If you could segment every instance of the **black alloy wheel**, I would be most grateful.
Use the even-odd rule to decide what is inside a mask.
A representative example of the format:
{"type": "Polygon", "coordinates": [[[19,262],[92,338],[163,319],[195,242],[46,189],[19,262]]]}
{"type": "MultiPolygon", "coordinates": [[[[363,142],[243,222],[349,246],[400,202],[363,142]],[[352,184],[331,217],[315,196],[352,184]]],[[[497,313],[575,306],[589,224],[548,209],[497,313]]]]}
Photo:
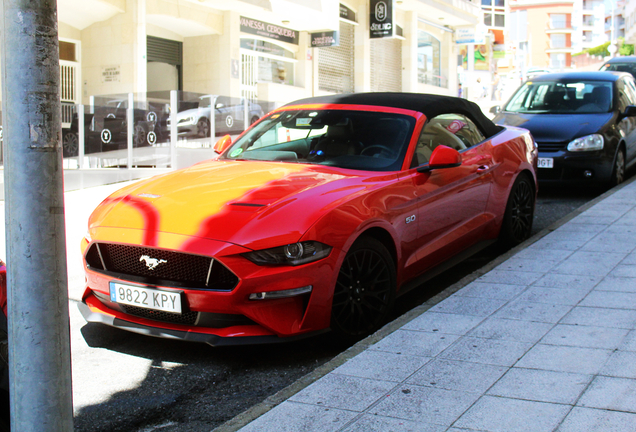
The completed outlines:
{"type": "Polygon", "coordinates": [[[199,137],[205,138],[206,137],[210,137],[210,123],[208,119],[206,118],[200,118],[197,124],[197,130],[199,137]]]}
{"type": "Polygon", "coordinates": [[[356,241],[347,254],[340,269],[334,292],[331,317],[331,329],[340,337],[344,339],[353,339],[365,336],[380,328],[387,319],[392,309],[396,292],[396,276],[395,265],[391,256],[384,245],[374,238],[365,237],[356,241]]]}
{"type": "Polygon", "coordinates": [[[63,144],[62,142],[63,150],[63,157],[69,157],[76,156],[78,153],[78,136],[73,132],[68,132],[63,135],[63,144]]]}
{"type": "Polygon", "coordinates": [[[259,120],[259,117],[257,116],[253,116],[250,121],[250,125],[251,125],[255,123],[259,120]]]}
{"type": "Polygon", "coordinates": [[[613,187],[617,185],[622,183],[625,179],[625,154],[623,149],[619,147],[616,155],[610,183],[610,187],[613,187]]]}
{"type": "Polygon", "coordinates": [[[135,148],[143,146],[148,144],[147,139],[147,133],[145,127],[140,124],[136,124],[134,128],[133,139],[133,145],[135,148]]]}
{"type": "Polygon", "coordinates": [[[517,177],[512,187],[508,200],[505,212],[499,239],[504,247],[512,247],[517,245],[529,238],[531,233],[535,206],[535,193],[528,175],[522,174],[517,177]]]}

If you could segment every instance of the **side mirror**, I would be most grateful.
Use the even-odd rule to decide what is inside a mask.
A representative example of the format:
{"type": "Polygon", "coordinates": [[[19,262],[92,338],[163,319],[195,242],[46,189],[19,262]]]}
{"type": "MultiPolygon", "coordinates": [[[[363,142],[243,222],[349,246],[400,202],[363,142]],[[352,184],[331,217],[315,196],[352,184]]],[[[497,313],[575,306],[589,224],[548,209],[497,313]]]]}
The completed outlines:
{"type": "Polygon", "coordinates": [[[432,153],[428,164],[418,168],[417,171],[423,173],[436,169],[441,169],[457,167],[462,164],[462,155],[456,150],[444,145],[438,145],[432,153]]]}
{"type": "Polygon", "coordinates": [[[221,154],[232,144],[231,136],[230,135],[226,135],[220,139],[215,143],[214,150],[216,153],[221,154]]]}
{"type": "Polygon", "coordinates": [[[636,106],[632,105],[628,105],[630,106],[627,106],[624,112],[623,114],[622,112],[622,117],[632,117],[636,116],[636,106]]]}
{"type": "Polygon", "coordinates": [[[216,105],[215,103],[215,108],[218,109],[219,109],[225,106],[223,103],[217,103],[216,105]]]}
{"type": "Polygon", "coordinates": [[[498,105],[491,107],[489,111],[491,114],[495,114],[495,115],[501,112],[501,107],[498,105]]]}

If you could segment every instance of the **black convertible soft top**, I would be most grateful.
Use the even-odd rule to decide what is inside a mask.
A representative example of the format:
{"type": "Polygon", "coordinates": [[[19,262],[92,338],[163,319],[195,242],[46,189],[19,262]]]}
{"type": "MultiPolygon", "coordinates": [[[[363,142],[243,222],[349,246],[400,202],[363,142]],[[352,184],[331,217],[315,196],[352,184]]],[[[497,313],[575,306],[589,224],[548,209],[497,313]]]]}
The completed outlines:
{"type": "Polygon", "coordinates": [[[465,99],[447,96],[416,93],[403,93],[371,92],[369,93],[359,93],[332,95],[302,99],[285,105],[289,106],[311,104],[353,104],[379,106],[398,108],[421,112],[429,119],[439,115],[453,113],[462,114],[471,119],[486,136],[490,137],[500,132],[504,128],[496,125],[484,115],[478,105],[465,99]]]}

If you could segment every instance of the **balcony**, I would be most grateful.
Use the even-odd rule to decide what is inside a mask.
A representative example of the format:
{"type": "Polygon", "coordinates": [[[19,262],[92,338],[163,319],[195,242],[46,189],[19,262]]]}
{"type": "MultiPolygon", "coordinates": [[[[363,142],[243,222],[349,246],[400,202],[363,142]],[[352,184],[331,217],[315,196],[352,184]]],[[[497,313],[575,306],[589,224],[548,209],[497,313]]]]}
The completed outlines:
{"type": "Polygon", "coordinates": [[[564,21],[554,21],[550,22],[546,28],[546,34],[572,34],[573,30],[570,20],[564,21]]]}

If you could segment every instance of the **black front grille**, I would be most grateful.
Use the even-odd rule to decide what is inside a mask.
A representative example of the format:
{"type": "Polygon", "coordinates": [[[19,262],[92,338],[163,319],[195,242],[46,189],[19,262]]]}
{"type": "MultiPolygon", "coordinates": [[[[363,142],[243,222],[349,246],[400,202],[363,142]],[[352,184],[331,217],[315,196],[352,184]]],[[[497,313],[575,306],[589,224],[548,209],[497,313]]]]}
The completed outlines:
{"type": "Polygon", "coordinates": [[[123,312],[132,315],[152,320],[158,321],[192,326],[195,324],[199,313],[195,312],[173,313],[169,312],[159,311],[121,304],[120,306],[123,312]]]}
{"type": "Polygon", "coordinates": [[[218,261],[206,256],[196,255],[173,251],[121,244],[97,243],[91,246],[86,254],[86,260],[89,268],[95,271],[120,277],[127,280],[156,285],[230,291],[238,284],[238,278],[218,261]]]}
{"type": "Polygon", "coordinates": [[[555,152],[559,151],[564,150],[566,149],[567,143],[559,142],[537,142],[538,147],[539,151],[546,152],[555,152]]]}

